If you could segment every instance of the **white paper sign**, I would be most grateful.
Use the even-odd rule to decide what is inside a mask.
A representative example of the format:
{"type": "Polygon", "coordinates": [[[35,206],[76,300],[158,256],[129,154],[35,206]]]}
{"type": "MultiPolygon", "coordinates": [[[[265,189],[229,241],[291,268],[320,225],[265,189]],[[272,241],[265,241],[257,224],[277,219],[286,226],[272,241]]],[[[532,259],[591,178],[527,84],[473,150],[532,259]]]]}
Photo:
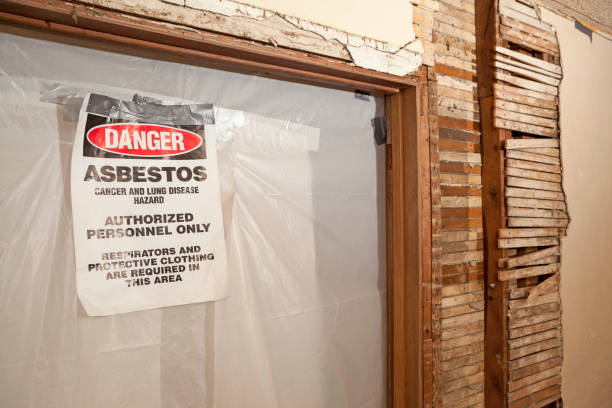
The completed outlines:
{"type": "Polygon", "coordinates": [[[161,307],[216,300],[227,295],[226,256],[213,118],[211,105],[190,105],[168,106],[147,102],[123,101],[92,93],[85,99],[80,114],[72,156],[71,185],[78,295],[87,313],[93,316],[115,314],[161,307]]]}

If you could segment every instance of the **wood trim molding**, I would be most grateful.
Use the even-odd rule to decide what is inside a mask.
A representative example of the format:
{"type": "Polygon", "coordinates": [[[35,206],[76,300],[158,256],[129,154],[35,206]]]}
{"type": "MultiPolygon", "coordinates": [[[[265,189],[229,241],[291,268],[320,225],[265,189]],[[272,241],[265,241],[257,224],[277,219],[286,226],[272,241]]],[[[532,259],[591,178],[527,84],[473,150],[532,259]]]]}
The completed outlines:
{"type": "Polygon", "coordinates": [[[431,259],[428,282],[424,278],[424,287],[428,296],[430,332],[425,340],[428,347],[424,358],[425,372],[425,395],[424,408],[440,406],[441,397],[442,372],[440,351],[442,330],[441,325],[442,277],[442,225],[440,173],[439,135],[438,98],[436,72],[435,68],[428,68],[428,95],[429,147],[430,151],[429,158],[430,198],[431,217],[430,224],[430,247],[431,259]]]}
{"type": "Polygon", "coordinates": [[[388,340],[388,407],[398,408],[431,406],[432,391],[431,283],[431,206],[427,75],[423,73],[419,86],[405,89],[398,94],[387,97],[386,106],[391,144],[387,146],[387,270],[388,340]]]}

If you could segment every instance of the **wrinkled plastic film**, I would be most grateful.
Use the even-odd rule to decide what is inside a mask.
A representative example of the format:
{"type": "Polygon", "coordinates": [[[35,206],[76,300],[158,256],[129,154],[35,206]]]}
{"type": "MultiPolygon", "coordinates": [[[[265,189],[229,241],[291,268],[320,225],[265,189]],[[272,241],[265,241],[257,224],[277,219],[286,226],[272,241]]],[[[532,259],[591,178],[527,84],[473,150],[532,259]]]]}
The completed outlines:
{"type": "Polygon", "coordinates": [[[4,33],[0,35],[0,123],[2,138],[0,153],[0,210],[3,215],[0,248],[0,406],[112,407],[382,407],[384,403],[385,318],[384,239],[384,147],[376,147],[370,121],[376,114],[376,101],[355,99],[350,93],[108,52],[4,33]],[[70,159],[78,115],[77,101],[84,92],[95,92],[131,101],[137,95],[171,104],[214,103],[229,277],[229,297],[225,300],[93,318],[85,315],[76,296],[70,191],[70,159]]]}
{"type": "Polygon", "coordinates": [[[135,94],[132,101],[127,101],[109,97],[105,95],[91,94],[88,103],[87,111],[92,113],[111,118],[129,121],[132,120],[142,120],[152,123],[170,125],[189,125],[214,124],[214,117],[212,108],[212,104],[170,105],[164,105],[158,100],[153,98],[147,98],[135,94]],[[154,102],[149,101],[146,99],[152,99],[154,102]]]}

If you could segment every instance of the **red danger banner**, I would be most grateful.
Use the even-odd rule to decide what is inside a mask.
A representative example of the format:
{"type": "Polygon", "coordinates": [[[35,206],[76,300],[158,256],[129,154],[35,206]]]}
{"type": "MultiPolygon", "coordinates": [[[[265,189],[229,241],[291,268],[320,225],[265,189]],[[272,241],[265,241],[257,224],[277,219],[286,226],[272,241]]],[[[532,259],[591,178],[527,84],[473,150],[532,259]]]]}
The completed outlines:
{"type": "Polygon", "coordinates": [[[88,315],[108,315],[190,303],[216,300],[226,296],[227,288],[226,258],[212,105],[165,105],[138,100],[129,102],[91,93],[84,101],[79,118],[72,160],[72,196],[77,284],[79,297],[88,315]]]}
{"type": "Polygon", "coordinates": [[[96,147],[107,152],[140,157],[159,157],[179,155],[193,151],[202,145],[203,139],[200,135],[186,130],[151,124],[127,123],[109,124],[96,126],[87,132],[87,141],[96,147]]]}

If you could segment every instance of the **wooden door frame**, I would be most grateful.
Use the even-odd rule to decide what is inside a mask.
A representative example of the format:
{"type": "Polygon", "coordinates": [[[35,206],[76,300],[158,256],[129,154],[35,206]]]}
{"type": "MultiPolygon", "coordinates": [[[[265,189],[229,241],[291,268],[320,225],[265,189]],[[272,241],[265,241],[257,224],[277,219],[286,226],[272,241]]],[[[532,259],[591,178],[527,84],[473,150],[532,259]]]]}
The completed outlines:
{"type": "Polygon", "coordinates": [[[415,74],[401,77],[356,67],[343,61],[265,45],[191,27],[182,27],[102,8],[83,5],[62,0],[3,0],[0,4],[0,23],[66,35],[72,38],[124,45],[134,48],[152,50],[161,55],[169,55],[181,62],[352,91],[358,90],[385,97],[388,135],[386,151],[387,309],[387,403],[389,408],[431,407],[432,366],[431,357],[431,188],[427,70],[422,67],[415,74]]]}
{"type": "Polygon", "coordinates": [[[425,75],[420,76],[418,86],[402,89],[399,94],[388,96],[386,100],[386,110],[391,144],[387,146],[387,308],[388,374],[387,382],[388,407],[426,407],[432,405],[431,274],[432,257],[431,246],[431,211],[429,138],[427,80],[425,75]]]}

